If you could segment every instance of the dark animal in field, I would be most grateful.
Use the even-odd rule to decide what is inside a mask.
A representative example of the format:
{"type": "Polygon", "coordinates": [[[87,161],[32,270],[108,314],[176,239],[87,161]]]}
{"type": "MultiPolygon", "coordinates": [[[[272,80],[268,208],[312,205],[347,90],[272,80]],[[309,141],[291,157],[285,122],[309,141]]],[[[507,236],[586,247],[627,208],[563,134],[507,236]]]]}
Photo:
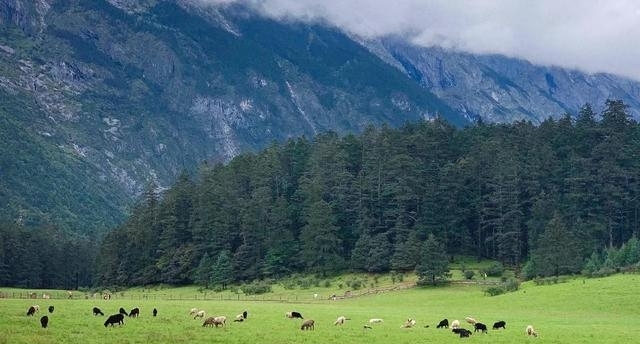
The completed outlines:
{"type": "Polygon", "coordinates": [[[40,321],[42,328],[47,328],[48,324],[48,316],[42,316],[40,319],[40,321]]]}
{"type": "Polygon", "coordinates": [[[477,323],[474,324],[474,328],[475,328],[474,332],[482,331],[481,332],[483,333],[487,333],[487,326],[485,324],[477,322],[477,323]]]}
{"type": "Polygon", "coordinates": [[[48,309],[49,313],[53,313],[54,311],[54,305],[53,307],[52,305],[48,307],[48,309]]]}
{"type": "Polygon", "coordinates": [[[287,312],[286,315],[287,318],[297,318],[304,319],[300,312],[293,311],[291,312],[287,312]]]}
{"type": "Polygon", "coordinates": [[[314,330],[314,320],[309,319],[309,320],[304,321],[302,325],[301,326],[301,330],[314,330]]]}
{"type": "Polygon", "coordinates": [[[504,321],[499,321],[494,323],[492,329],[497,329],[501,328],[506,329],[506,322],[504,321]]]}
{"type": "Polygon", "coordinates": [[[243,315],[244,314],[240,314],[236,315],[236,316],[234,320],[234,322],[243,322],[245,319],[243,315]]]}
{"type": "Polygon", "coordinates": [[[368,325],[364,325],[363,328],[364,329],[372,329],[372,327],[368,325]]]}
{"type": "Polygon", "coordinates": [[[30,306],[27,312],[27,316],[33,316],[35,314],[36,310],[33,306],[30,306]]]}
{"type": "Polygon", "coordinates": [[[137,317],[139,316],[139,312],[140,312],[139,308],[135,307],[137,308],[133,308],[130,312],[128,316],[131,317],[137,317]]]}
{"type": "Polygon", "coordinates": [[[104,314],[98,307],[94,307],[92,311],[93,311],[93,315],[95,316],[99,315],[104,316],[104,314]]]}
{"type": "Polygon", "coordinates": [[[109,316],[108,319],[105,321],[104,326],[106,327],[109,325],[114,326],[114,324],[124,324],[124,315],[119,313],[109,316]]]}
{"type": "Polygon", "coordinates": [[[247,319],[248,315],[248,313],[246,310],[242,312],[243,318],[246,319],[247,319]]]}
{"type": "Polygon", "coordinates": [[[449,324],[448,319],[445,319],[441,320],[437,326],[437,328],[448,328],[449,326],[449,324]]]}
{"type": "Polygon", "coordinates": [[[121,307],[119,310],[119,314],[123,314],[122,315],[126,316],[128,315],[127,311],[123,308],[121,307]]]}
{"type": "Polygon", "coordinates": [[[153,316],[156,317],[157,316],[157,312],[158,312],[156,308],[154,308],[152,312],[153,316]]]}
{"type": "Polygon", "coordinates": [[[473,334],[472,333],[471,331],[463,328],[456,328],[451,331],[457,334],[459,334],[460,338],[468,337],[473,334]]]}

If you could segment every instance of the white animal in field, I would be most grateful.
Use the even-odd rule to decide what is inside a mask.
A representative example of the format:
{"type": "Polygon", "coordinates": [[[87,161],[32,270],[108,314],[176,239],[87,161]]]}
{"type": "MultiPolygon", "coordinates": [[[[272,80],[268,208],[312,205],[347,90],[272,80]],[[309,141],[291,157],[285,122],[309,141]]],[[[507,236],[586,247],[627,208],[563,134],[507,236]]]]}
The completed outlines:
{"type": "Polygon", "coordinates": [[[460,327],[460,321],[456,319],[451,322],[451,328],[454,329],[459,329],[460,327]]]}
{"type": "Polygon", "coordinates": [[[528,336],[532,336],[537,337],[538,335],[536,331],[535,330],[532,325],[528,325],[526,328],[525,332],[528,336]]]}
{"type": "Polygon", "coordinates": [[[382,323],[383,321],[383,319],[379,318],[373,318],[369,320],[369,323],[373,324],[374,323],[382,323]]]}

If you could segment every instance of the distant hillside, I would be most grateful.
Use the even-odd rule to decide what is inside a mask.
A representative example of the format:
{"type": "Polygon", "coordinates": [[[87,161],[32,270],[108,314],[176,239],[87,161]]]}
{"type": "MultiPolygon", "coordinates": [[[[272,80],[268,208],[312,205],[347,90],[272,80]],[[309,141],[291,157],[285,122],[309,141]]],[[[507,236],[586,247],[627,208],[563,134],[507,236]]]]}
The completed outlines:
{"type": "Polygon", "coordinates": [[[467,122],[439,99],[341,33],[327,28],[297,24],[282,24],[253,15],[238,7],[221,11],[196,7],[188,1],[44,1],[0,0],[0,127],[2,171],[0,194],[7,202],[0,210],[0,220],[27,224],[51,223],[84,231],[93,228],[106,228],[118,223],[131,200],[151,181],[161,186],[169,186],[181,170],[192,170],[203,161],[226,161],[241,152],[260,149],[272,142],[305,135],[309,137],[327,130],[356,133],[369,125],[391,124],[395,126],[441,115],[459,126],[467,122]]]}
{"type": "Polygon", "coordinates": [[[370,50],[392,65],[403,71],[407,76],[417,81],[427,90],[470,119],[482,118],[486,122],[511,122],[519,120],[527,120],[537,124],[549,117],[560,118],[564,113],[576,114],[585,103],[590,103],[595,107],[605,103],[606,99],[621,99],[629,106],[629,113],[636,119],[640,118],[640,82],[608,74],[598,74],[590,75],[579,71],[547,66],[537,66],[523,60],[497,55],[478,55],[450,51],[436,47],[424,48],[411,45],[400,39],[388,38],[375,41],[363,42],[370,50]]]}

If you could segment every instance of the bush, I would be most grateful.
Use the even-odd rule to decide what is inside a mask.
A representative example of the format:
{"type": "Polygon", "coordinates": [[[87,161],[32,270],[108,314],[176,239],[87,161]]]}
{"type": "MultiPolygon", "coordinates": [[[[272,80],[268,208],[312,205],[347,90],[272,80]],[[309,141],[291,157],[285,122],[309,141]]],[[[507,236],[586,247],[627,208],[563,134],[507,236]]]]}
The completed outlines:
{"type": "Polygon", "coordinates": [[[488,275],[486,276],[495,277],[501,277],[504,272],[504,266],[500,263],[495,263],[483,271],[488,275]]]}
{"type": "Polygon", "coordinates": [[[490,287],[486,288],[484,292],[490,296],[496,296],[505,293],[505,291],[502,287],[496,286],[492,286],[494,287],[490,287]]]}
{"type": "Polygon", "coordinates": [[[464,270],[464,275],[465,279],[470,280],[474,277],[475,273],[473,270],[466,270],[465,272],[464,270]]]}
{"type": "Polygon", "coordinates": [[[271,285],[263,281],[255,281],[253,282],[245,285],[241,287],[241,289],[245,295],[257,295],[266,293],[271,292],[271,285]]]}

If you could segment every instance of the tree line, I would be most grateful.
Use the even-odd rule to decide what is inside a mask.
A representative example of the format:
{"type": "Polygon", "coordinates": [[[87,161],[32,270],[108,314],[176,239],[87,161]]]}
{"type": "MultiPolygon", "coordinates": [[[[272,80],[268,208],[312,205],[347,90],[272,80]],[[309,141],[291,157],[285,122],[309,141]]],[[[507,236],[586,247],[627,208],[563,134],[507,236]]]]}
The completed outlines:
{"type": "Polygon", "coordinates": [[[610,100],[600,115],[586,104],[577,115],[547,120],[538,125],[523,121],[510,124],[484,124],[458,129],[441,120],[406,125],[400,128],[367,128],[362,134],[341,136],[329,131],[310,140],[300,138],[273,145],[258,153],[244,153],[225,165],[204,165],[194,179],[184,174],[160,198],[152,184],[125,224],[106,235],[98,259],[96,281],[101,284],[134,285],[160,283],[217,285],[263,278],[275,278],[296,272],[327,274],[348,270],[374,272],[413,271],[423,257],[423,246],[431,234],[449,256],[468,255],[496,260],[516,268],[531,260],[534,274],[545,275],[580,272],[585,258],[608,247],[618,247],[638,234],[640,202],[639,168],[640,128],[629,116],[623,101],[610,100]]]}
{"type": "Polygon", "coordinates": [[[493,259],[515,268],[525,267],[526,276],[546,276],[579,272],[587,266],[603,266],[606,252],[615,252],[640,232],[640,158],[640,125],[630,118],[622,101],[608,100],[602,113],[595,113],[588,103],[576,115],[546,120],[537,125],[523,121],[507,124],[480,123],[460,130],[440,119],[397,127],[368,128],[358,135],[321,134],[311,139],[299,138],[273,144],[260,152],[241,154],[227,164],[203,164],[194,176],[183,173],[172,187],[160,193],[151,183],[127,220],[104,237],[98,247],[92,279],[96,285],[197,284],[222,287],[231,283],[280,277],[299,272],[327,275],[344,271],[387,272],[418,271],[426,280],[439,278],[432,270],[442,269],[442,254],[449,258],[462,255],[493,259]]]}

